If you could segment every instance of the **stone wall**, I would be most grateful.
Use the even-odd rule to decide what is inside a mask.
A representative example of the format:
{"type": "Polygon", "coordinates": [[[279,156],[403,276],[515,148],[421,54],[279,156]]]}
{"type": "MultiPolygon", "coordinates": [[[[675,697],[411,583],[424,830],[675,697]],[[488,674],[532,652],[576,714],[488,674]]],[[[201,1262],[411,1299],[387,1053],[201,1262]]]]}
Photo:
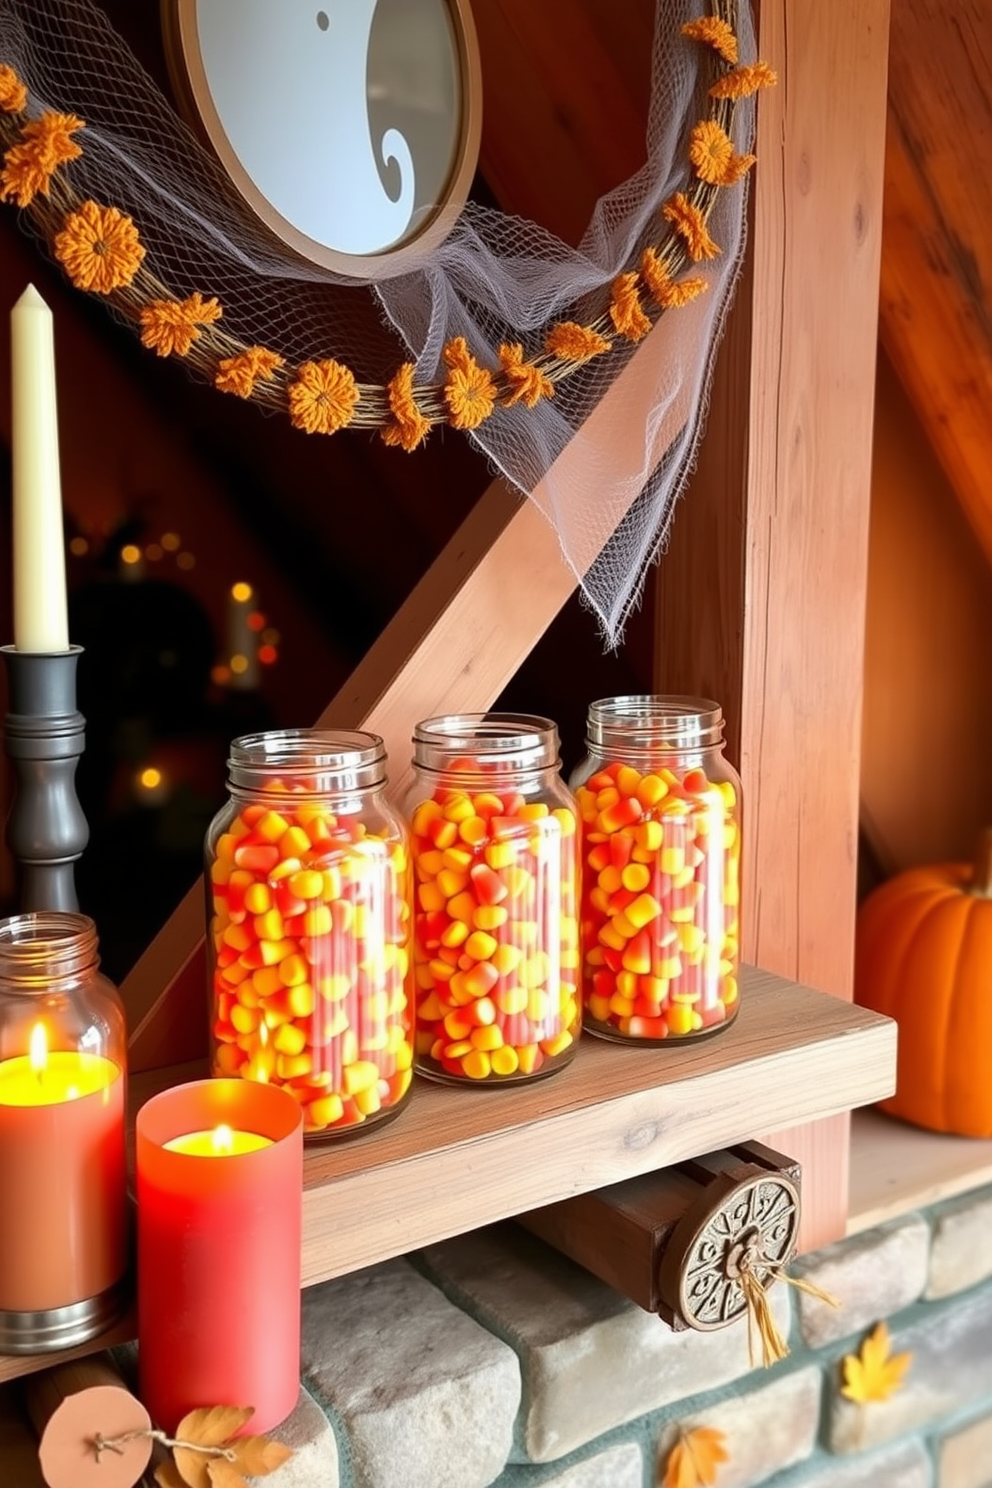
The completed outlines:
{"type": "MultiPolygon", "coordinates": [[[[680,1430],[704,1424],[723,1433],[729,1458],[717,1471],[713,1488],[992,1488],[992,1187],[898,1219],[797,1261],[790,1269],[840,1300],[837,1310],[781,1282],[769,1291],[777,1324],[790,1343],[790,1355],[770,1368],[752,1368],[744,1323],[713,1333],[675,1332],[512,1223],[484,1229],[314,1288],[303,1294],[303,1385],[297,1410],[273,1435],[295,1447],[294,1458],[264,1482],[271,1488],[652,1488],[680,1430]],[[902,1387],[887,1400],[860,1407],[840,1396],[841,1363],[882,1317],[888,1320],[893,1350],[914,1355],[902,1387]]],[[[39,1480],[11,1467],[3,1427],[16,1386],[0,1389],[0,1488],[38,1488],[39,1480]]],[[[134,1358],[122,1352],[117,1359],[128,1375],[134,1358]]]]}
{"type": "Polygon", "coordinates": [[[796,1289],[777,1283],[770,1292],[778,1325],[791,1344],[789,1356],[770,1368],[752,1368],[744,1323],[715,1333],[675,1333],[512,1223],[482,1230],[309,1290],[304,1295],[303,1391],[297,1415],[275,1434],[299,1448],[293,1460],[267,1481],[275,1488],[651,1488],[680,1429],[705,1424],[723,1432],[730,1459],[718,1469],[714,1488],[992,1488],[992,1187],[898,1219],[799,1260],[790,1269],[841,1300],[836,1310],[796,1289]],[[860,1407],[840,1396],[840,1362],[883,1317],[889,1322],[893,1350],[914,1355],[902,1388],[887,1400],[860,1407]]]}

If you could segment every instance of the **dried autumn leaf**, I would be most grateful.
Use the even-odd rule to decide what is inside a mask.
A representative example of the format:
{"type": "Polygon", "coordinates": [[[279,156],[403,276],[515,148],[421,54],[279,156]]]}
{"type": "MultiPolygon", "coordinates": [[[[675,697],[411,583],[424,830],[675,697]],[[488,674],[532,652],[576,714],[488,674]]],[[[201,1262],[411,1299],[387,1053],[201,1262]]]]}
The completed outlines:
{"type": "Polygon", "coordinates": [[[256,1477],[266,1476],[277,1469],[293,1455],[292,1450],[280,1442],[270,1440],[264,1436],[238,1437],[229,1444],[235,1455],[235,1460],[238,1470],[247,1476],[256,1477]]]}
{"type": "Polygon", "coordinates": [[[208,1467],[209,1483],[212,1488],[249,1488],[246,1479],[235,1464],[223,1458],[215,1458],[210,1460],[208,1467]]]}
{"type": "Polygon", "coordinates": [[[225,1446],[247,1423],[255,1412],[253,1407],[214,1406],[194,1409],[181,1419],[176,1431],[176,1439],[183,1442],[203,1446],[225,1446]]]}
{"type": "Polygon", "coordinates": [[[843,1361],[843,1376],[842,1395],[860,1404],[887,1399],[902,1387],[904,1376],[913,1359],[912,1352],[891,1355],[891,1343],[886,1323],[882,1320],[864,1340],[859,1354],[846,1355],[843,1361]]]}
{"type": "Polygon", "coordinates": [[[207,1408],[197,1408],[183,1417],[176,1430],[177,1445],[173,1448],[175,1463],[184,1484],[189,1488],[211,1488],[209,1469],[211,1462],[216,1460],[201,1452],[192,1451],[192,1447],[225,1447],[232,1437],[247,1424],[254,1411],[252,1407],[215,1406],[207,1408]]]}
{"type": "Polygon", "coordinates": [[[714,1483],[720,1464],[729,1460],[723,1433],[717,1429],[701,1426],[682,1433],[667,1458],[663,1488],[707,1488],[714,1483]]]}
{"type": "Polygon", "coordinates": [[[154,1474],[155,1481],[159,1484],[159,1488],[187,1488],[172,1458],[168,1458],[162,1461],[156,1468],[154,1474]]]}

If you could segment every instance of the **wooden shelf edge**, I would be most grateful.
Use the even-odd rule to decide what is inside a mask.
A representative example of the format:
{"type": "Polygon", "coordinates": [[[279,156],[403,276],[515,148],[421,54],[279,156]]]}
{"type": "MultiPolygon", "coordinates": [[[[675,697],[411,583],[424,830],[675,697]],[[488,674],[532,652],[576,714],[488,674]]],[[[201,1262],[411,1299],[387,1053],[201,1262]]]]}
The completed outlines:
{"type": "MultiPolygon", "coordinates": [[[[708,1039],[641,1049],[584,1037],[570,1066],[543,1081],[504,1089],[465,1089],[419,1082],[409,1105],[393,1122],[354,1139],[307,1150],[304,1173],[302,1277],[306,1287],[499,1220],[733,1144],[788,1123],[813,1120],[881,1099],[894,1088],[896,1031],[892,1020],[757,968],[744,967],[741,979],[741,1009],[733,1025],[708,1039]]],[[[163,1087],[203,1076],[198,1062],[131,1077],[132,1108],[163,1087]]],[[[0,1356],[0,1382],[71,1356],[58,1354],[40,1358],[0,1356]]],[[[133,1335],[133,1324],[95,1340],[77,1353],[92,1352],[133,1335]]]]}
{"type": "Polygon", "coordinates": [[[855,1112],[852,1118],[850,1161],[850,1195],[847,1234],[858,1233],[914,1210],[992,1183],[992,1140],[981,1140],[934,1133],[914,1127],[873,1109],[855,1112]]]}
{"type": "Polygon", "coordinates": [[[883,1098],[894,1089],[896,1025],[839,999],[752,967],[743,969],[741,1011],[733,1027],[697,1044],[637,1049],[585,1038],[571,1066],[547,1080],[512,1090],[460,1090],[423,1084],[401,1118],[362,1139],[308,1155],[305,1179],[303,1281],[307,1286],[498,1220],[719,1148],[786,1124],[817,1119],[883,1098]]]}

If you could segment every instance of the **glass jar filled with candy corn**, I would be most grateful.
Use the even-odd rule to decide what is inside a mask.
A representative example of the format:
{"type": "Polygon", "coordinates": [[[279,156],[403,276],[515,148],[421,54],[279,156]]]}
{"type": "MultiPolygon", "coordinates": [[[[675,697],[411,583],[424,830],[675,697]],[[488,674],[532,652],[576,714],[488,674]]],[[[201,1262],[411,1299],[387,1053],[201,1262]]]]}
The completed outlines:
{"type": "Polygon", "coordinates": [[[637,695],[603,699],[590,705],[587,722],[587,756],[571,775],[582,821],[583,871],[581,930],[585,1026],[594,1034],[620,1041],[647,1042],[698,1037],[727,1026],[738,1007],[741,789],[738,775],[723,757],[723,717],[715,702],[694,697],[637,695]]]}
{"type": "Polygon", "coordinates": [[[572,1059],[581,1028],[578,927],[579,862],[576,805],[560,774],[557,726],[543,717],[494,713],[441,716],[419,723],[414,732],[414,788],[407,802],[415,873],[416,1069],[443,1082],[483,1085],[516,1083],[551,1074],[572,1059]]]}
{"type": "Polygon", "coordinates": [[[290,730],[254,734],[233,741],[228,764],[229,800],[212,822],[206,840],[212,1074],[281,1084],[303,1107],[305,1138],[314,1140],[362,1131],[398,1113],[410,1094],[413,1060],[412,878],[407,826],[384,798],[385,750],[379,736],[355,731],[290,730]]]}

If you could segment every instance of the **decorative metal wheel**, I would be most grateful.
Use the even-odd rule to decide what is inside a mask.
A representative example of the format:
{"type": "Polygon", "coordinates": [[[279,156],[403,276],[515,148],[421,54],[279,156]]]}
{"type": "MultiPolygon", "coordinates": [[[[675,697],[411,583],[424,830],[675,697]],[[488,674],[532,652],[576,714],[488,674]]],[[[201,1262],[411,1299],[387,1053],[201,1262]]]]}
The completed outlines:
{"type": "Polygon", "coordinates": [[[774,1278],[775,1269],[785,1266],[794,1253],[801,1207],[798,1187],[785,1175],[765,1173],[733,1182],[729,1192],[715,1196],[707,1189],[707,1203],[686,1212],[673,1233],[666,1249],[662,1280],[670,1302],[691,1328],[708,1332],[725,1327],[748,1310],[740,1275],[747,1269],[763,1287],[774,1278]]]}

